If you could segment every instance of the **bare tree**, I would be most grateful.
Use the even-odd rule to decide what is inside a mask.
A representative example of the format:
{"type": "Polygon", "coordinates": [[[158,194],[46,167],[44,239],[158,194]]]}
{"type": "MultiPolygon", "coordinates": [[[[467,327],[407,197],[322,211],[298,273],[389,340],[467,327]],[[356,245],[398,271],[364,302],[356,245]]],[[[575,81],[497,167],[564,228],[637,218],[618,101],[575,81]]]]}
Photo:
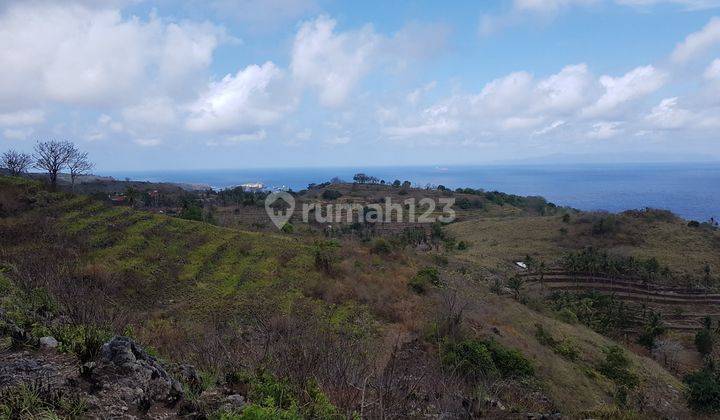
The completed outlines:
{"type": "Polygon", "coordinates": [[[32,156],[28,154],[15,151],[16,150],[9,150],[3,154],[0,160],[3,167],[7,168],[11,175],[17,176],[27,171],[27,169],[33,162],[32,156]]]}
{"type": "Polygon", "coordinates": [[[70,173],[71,183],[71,188],[74,190],[75,181],[78,176],[86,174],[94,167],[93,163],[89,161],[88,157],[87,152],[81,152],[73,146],[73,150],[67,164],[70,173]]]}
{"type": "Polygon", "coordinates": [[[45,170],[48,174],[52,188],[56,187],[58,174],[63,167],[67,165],[74,152],[75,148],[71,142],[65,141],[53,141],[40,142],[35,145],[36,159],[35,166],[36,168],[45,170]]]}

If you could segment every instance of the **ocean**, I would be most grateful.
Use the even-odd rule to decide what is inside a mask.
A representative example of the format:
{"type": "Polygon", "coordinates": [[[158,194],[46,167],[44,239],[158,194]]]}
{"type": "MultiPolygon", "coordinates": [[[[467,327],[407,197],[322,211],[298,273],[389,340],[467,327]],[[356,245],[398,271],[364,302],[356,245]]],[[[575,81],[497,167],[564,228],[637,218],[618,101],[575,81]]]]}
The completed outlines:
{"type": "Polygon", "coordinates": [[[309,183],[321,183],[335,177],[350,181],[355,173],[362,172],[390,182],[396,179],[409,181],[418,186],[441,185],[450,188],[467,187],[494,190],[521,195],[539,195],[558,205],[569,206],[583,210],[604,210],[613,212],[650,207],[670,210],[688,220],[706,221],[711,217],[720,218],[720,164],[702,163],[682,164],[669,163],[661,164],[510,165],[460,166],[434,167],[425,166],[385,167],[344,167],[198,170],[183,170],[106,172],[101,174],[121,179],[128,177],[135,180],[208,184],[217,190],[249,182],[259,182],[270,188],[290,188],[297,190],[306,188],[309,183]]]}

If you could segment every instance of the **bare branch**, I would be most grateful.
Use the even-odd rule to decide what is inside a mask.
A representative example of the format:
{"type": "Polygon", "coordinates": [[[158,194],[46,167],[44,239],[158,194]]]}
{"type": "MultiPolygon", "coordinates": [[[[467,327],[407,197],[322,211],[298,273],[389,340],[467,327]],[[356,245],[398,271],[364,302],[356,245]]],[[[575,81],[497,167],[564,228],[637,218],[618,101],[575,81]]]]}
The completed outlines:
{"type": "Polygon", "coordinates": [[[35,167],[44,170],[48,173],[51,185],[54,189],[57,183],[57,176],[61,169],[67,164],[75,149],[74,145],[70,142],[66,141],[54,141],[38,142],[35,147],[36,157],[35,167]]]}
{"type": "Polygon", "coordinates": [[[32,156],[28,154],[15,151],[16,150],[10,150],[2,154],[0,161],[3,167],[7,168],[11,175],[16,176],[20,175],[26,172],[28,167],[30,167],[33,162],[32,156]]]}

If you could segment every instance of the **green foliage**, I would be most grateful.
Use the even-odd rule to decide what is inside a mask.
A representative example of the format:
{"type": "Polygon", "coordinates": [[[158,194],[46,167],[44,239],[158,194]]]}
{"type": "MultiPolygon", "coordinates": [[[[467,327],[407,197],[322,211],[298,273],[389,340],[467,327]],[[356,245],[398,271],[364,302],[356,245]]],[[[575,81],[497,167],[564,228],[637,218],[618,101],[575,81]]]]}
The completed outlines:
{"type": "Polygon", "coordinates": [[[576,345],[569,339],[556,339],[540,324],[535,324],[536,328],[536,332],[535,336],[540,344],[551,347],[554,352],[569,360],[574,361],[579,357],[580,351],[576,345]]]}
{"type": "Polygon", "coordinates": [[[611,346],[603,350],[605,354],[605,360],[599,365],[597,370],[605,376],[613,381],[620,386],[626,387],[633,390],[639,383],[639,378],[631,370],[631,362],[627,357],[623,349],[618,346],[611,346]]]}
{"type": "Polygon", "coordinates": [[[202,208],[194,202],[188,201],[184,203],[183,208],[179,215],[180,218],[188,220],[201,221],[203,220],[202,213],[202,208]]]}
{"type": "Polygon", "coordinates": [[[579,294],[567,292],[555,292],[550,297],[552,307],[563,320],[572,321],[576,319],[587,326],[598,332],[606,334],[622,330],[630,326],[630,318],[624,302],[611,295],[605,295],[593,291],[579,294]]]}
{"type": "Polygon", "coordinates": [[[573,310],[568,307],[564,307],[557,312],[557,315],[560,320],[569,324],[575,324],[579,322],[579,320],[577,316],[573,310]]]}
{"type": "Polygon", "coordinates": [[[94,360],[98,357],[103,344],[111,338],[111,334],[104,330],[93,326],[83,325],[63,325],[53,329],[53,335],[59,342],[59,350],[63,352],[75,354],[81,363],[83,363],[94,360]]]}
{"type": "Polygon", "coordinates": [[[338,253],[340,246],[338,242],[334,241],[318,241],[314,244],[313,251],[315,264],[316,268],[328,274],[332,273],[334,269],[334,265],[339,258],[338,253]]]}
{"type": "Polygon", "coordinates": [[[386,239],[382,238],[376,238],[373,242],[370,252],[374,254],[381,255],[386,255],[392,253],[392,247],[390,243],[386,239]]]}
{"type": "Polygon", "coordinates": [[[649,316],[648,320],[643,329],[643,331],[638,338],[637,342],[645,347],[649,350],[652,350],[655,346],[655,339],[665,333],[666,328],[662,322],[661,315],[655,312],[651,312],[649,316]]]}
{"type": "Polygon", "coordinates": [[[632,257],[618,256],[599,251],[592,247],[588,247],[581,251],[576,253],[569,253],[564,256],[561,261],[561,265],[564,270],[573,273],[581,273],[610,276],[617,276],[636,277],[645,280],[653,280],[661,278],[668,278],[672,275],[667,267],[661,267],[659,263],[655,258],[643,259],[639,259],[632,257]]]}
{"type": "Polygon", "coordinates": [[[254,403],[245,407],[239,417],[217,417],[228,419],[236,418],[245,419],[266,419],[270,418],[291,419],[311,418],[316,419],[329,419],[338,417],[337,409],[333,406],[314,380],[310,380],[302,386],[298,387],[285,380],[279,379],[265,372],[261,373],[250,381],[249,399],[254,403]]]}
{"type": "Polygon", "coordinates": [[[712,353],[714,343],[714,339],[712,331],[708,328],[704,328],[697,332],[694,339],[695,346],[700,354],[705,355],[712,353]]]}
{"type": "Polygon", "coordinates": [[[703,413],[716,413],[720,412],[720,379],[717,374],[711,370],[706,368],[686,376],[685,381],[688,387],[686,395],[689,407],[695,411],[703,413]]]}
{"type": "Polygon", "coordinates": [[[441,348],[441,359],[442,363],[454,371],[470,379],[476,379],[482,376],[497,371],[490,352],[487,347],[483,342],[478,340],[467,339],[459,342],[446,341],[441,348]]]}
{"type": "Polygon", "coordinates": [[[619,223],[614,215],[607,215],[597,218],[592,224],[591,231],[592,235],[601,236],[614,233],[619,230],[619,223]]]}
{"type": "Polygon", "coordinates": [[[531,362],[527,359],[517,350],[507,348],[492,340],[486,340],[466,339],[458,341],[453,341],[445,339],[441,347],[441,360],[444,365],[470,379],[476,379],[483,375],[493,374],[505,377],[525,377],[534,375],[534,368],[531,362]]]}
{"type": "Polygon", "coordinates": [[[524,287],[524,283],[523,278],[518,275],[512,276],[507,282],[507,286],[513,291],[515,299],[519,301],[522,288],[524,287]]]}
{"type": "Polygon", "coordinates": [[[289,233],[287,234],[293,233],[294,229],[294,227],[291,223],[287,222],[282,226],[281,231],[284,233],[289,233]]]}
{"type": "Polygon", "coordinates": [[[77,419],[82,418],[88,407],[86,401],[76,397],[68,396],[57,390],[41,384],[23,384],[3,389],[0,393],[0,418],[7,419],[46,419],[61,418],[77,419]]]}
{"type": "Polygon", "coordinates": [[[468,249],[469,246],[468,245],[465,241],[459,241],[457,247],[458,250],[462,251],[468,249]]]}
{"type": "Polygon", "coordinates": [[[408,285],[414,292],[421,294],[425,293],[431,287],[439,287],[442,285],[437,268],[433,267],[426,267],[419,270],[418,273],[409,280],[408,285]]]}
{"type": "Polygon", "coordinates": [[[323,199],[328,200],[334,200],[340,198],[343,194],[339,191],[330,189],[326,189],[328,190],[323,191],[322,196],[323,199]]]}

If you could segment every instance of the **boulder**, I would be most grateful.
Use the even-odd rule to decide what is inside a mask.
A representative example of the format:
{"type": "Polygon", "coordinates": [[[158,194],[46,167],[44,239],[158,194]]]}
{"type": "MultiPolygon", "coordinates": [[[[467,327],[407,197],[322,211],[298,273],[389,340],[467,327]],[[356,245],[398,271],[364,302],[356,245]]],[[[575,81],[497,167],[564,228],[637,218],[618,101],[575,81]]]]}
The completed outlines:
{"type": "Polygon", "coordinates": [[[129,338],[116,336],[102,346],[100,360],[92,373],[103,385],[112,384],[114,393],[127,403],[138,406],[156,402],[168,405],[174,405],[183,395],[181,383],[168,374],[168,373],[155,358],[147,354],[142,348],[129,338]]]}
{"type": "Polygon", "coordinates": [[[48,349],[52,349],[57,348],[59,344],[57,340],[53,337],[49,336],[44,336],[46,337],[41,337],[39,340],[39,344],[41,348],[48,349]]]}

